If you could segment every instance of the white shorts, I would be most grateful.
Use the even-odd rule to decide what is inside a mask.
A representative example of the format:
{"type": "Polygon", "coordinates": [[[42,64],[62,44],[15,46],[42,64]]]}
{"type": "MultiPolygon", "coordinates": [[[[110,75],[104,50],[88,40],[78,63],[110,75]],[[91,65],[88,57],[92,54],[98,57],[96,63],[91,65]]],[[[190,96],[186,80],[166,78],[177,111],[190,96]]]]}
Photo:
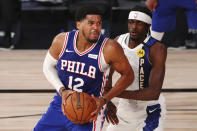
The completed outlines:
{"type": "Polygon", "coordinates": [[[165,100],[163,96],[161,95],[160,94],[160,98],[157,104],[145,106],[144,107],[137,110],[129,108],[126,107],[127,105],[124,106],[128,109],[119,108],[118,106],[118,110],[117,114],[119,119],[119,123],[118,125],[114,125],[110,124],[109,125],[106,129],[106,131],[163,131],[163,127],[166,110],[165,100]]]}

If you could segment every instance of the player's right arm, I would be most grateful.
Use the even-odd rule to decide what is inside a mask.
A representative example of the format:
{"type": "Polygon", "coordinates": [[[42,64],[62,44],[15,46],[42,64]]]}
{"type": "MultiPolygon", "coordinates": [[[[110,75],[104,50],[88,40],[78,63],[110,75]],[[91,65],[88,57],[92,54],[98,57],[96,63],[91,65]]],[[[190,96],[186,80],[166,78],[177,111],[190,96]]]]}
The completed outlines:
{"type": "Polygon", "coordinates": [[[54,38],[45,58],[43,65],[43,70],[44,74],[47,79],[58,92],[59,92],[60,96],[62,96],[66,93],[64,91],[65,89],[65,88],[60,79],[59,78],[56,67],[59,57],[60,52],[61,53],[64,43],[66,33],[61,33],[59,34],[54,38]]]}
{"type": "MultiPolygon", "coordinates": [[[[44,74],[47,79],[53,86],[62,97],[62,107],[65,105],[65,99],[74,91],[70,90],[66,90],[63,84],[59,78],[58,73],[56,67],[59,58],[59,54],[61,53],[64,43],[66,33],[60,33],[54,38],[45,58],[43,65],[43,70],[44,74]]],[[[64,108],[61,109],[64,115],[64,108]]]]}

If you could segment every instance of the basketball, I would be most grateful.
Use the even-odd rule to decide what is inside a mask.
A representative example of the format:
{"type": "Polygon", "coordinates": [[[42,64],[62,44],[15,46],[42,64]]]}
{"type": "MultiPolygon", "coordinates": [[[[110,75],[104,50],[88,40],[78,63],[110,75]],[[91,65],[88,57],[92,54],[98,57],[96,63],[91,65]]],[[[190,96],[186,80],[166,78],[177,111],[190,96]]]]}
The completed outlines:
{"type": "Polygon", "coordinates": [[[84,124],[89,122],[90,115],[96,108],[96,103],[94,99],[88,94],[83,92],[74,92],[73,94],[68,97],[65,101],[65,105],[63,106],[64,110],[64,112],[67,118],[71,121],[76,124],[84,124]]]}

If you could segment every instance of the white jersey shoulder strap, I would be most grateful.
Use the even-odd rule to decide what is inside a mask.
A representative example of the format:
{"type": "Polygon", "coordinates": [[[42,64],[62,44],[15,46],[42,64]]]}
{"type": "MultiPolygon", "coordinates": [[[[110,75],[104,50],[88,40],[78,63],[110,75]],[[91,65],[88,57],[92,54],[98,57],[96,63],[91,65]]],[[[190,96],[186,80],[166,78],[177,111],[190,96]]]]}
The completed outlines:
{"type": "Polygon", "coordinates": [[[129,33],[125,33],[125,34],[120,35],[117,41],[120,45],[128,45],[129,39],[130,34],[129,33]]]}

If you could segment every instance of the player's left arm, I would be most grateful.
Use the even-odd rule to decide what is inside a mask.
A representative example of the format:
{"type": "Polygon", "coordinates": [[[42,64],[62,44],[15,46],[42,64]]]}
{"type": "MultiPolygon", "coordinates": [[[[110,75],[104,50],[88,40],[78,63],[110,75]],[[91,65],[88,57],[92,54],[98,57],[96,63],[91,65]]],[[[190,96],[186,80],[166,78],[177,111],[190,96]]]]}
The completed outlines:
{"type": "MultiPolygon", "coordinates": [[[[111,67],[110,70],[107,82],[106,83],[104,90],[104,94],[105,94],[111,90],[112,86],[112,78],[114,71],[113,67],[112,69],[111,67]]],[[[117,42],[117,41],[119,37],[118,35],[114,40],[117,42]]]]}
{"type": "MultiPolygon", "coordinates": [[[[113,102],[111,101],[107,103],[106,106],[106,114],[105,116],[108,123],[112,123],[113,125],[117,125],[119,122],[119,120],[116,113],[117,113],[117,108],[113,102]]],[[[106,93],[109,92],[111,90],[112,86],[112,78],[114,71],[114,69],[112,68],[110,68],[110,72],[108,78],[108,79],[104,88],[104,94],[108,94],[106,93]]]]}
{"type": "Polygon", "coordinates": [[[108,40],[105,46],[104,47],[103,52],[106,63],[107,63],[115,70],[119,73],[121,74],[121,76],[110,91],[103,95],[105,96],[103,97],[96,98],[93,96],[97,104],[97,108],[93,113],[92,111],[90,121],[92,121],[96,119],[98,114],[101,109],[101,107],[110,101],[111,101],[111,99],[117,96],[123,91],[132,83],[134,79],[134,75],[133,70],[130,65],[128,61],[128,60],[124,54],[122,47],[116,42],[113,40],[108,40]]]}
{"type": "Polygon", "coordinates": [[[112,68],[116,71],[121,74],[121,76],[117,81],[111,90],[107,93],[104,96],[108,103],[113,97],[115,97],[121,93],[123,91],[133,82],[134,78],[134,74],[133,70],[130,65],[128,60],[124,53],[123,49],[122,48],[116,41],[112,40],[108,40],[108,44],[107,42],[106,44],[103,51],[106,62],[111,65],[111,69],[112,68]]]}
{"type": "Polygon", "coordinates": [[[152,69],[150,73],[149,82],[149,87],[141,90],[131,91],[126,91],[126,90],[119,95],[118,97],[127,99],[142,100],[156,100],[159,98],[162,87],[165,74],[165,66],[167,55],[167,51],[166,47],[163,44],[157,43],[153,45],[150,50],[149,58],[152,64],[152,69]]]}
{"type": "Polygon", "coordinates": [[[161,92],[161,90],[162,88],[165,75],[165,67],[167,55],[167,48],[162,44],[158,42],[156,43],[158,44],[153,45],[152,49],[150,49],[150,51],[149,58],[151,62],[153,67],[152,68],[151,73],[150,71],[149,84],[149,88],[151,89],[152,99],[158,99],[161,92]]]}

